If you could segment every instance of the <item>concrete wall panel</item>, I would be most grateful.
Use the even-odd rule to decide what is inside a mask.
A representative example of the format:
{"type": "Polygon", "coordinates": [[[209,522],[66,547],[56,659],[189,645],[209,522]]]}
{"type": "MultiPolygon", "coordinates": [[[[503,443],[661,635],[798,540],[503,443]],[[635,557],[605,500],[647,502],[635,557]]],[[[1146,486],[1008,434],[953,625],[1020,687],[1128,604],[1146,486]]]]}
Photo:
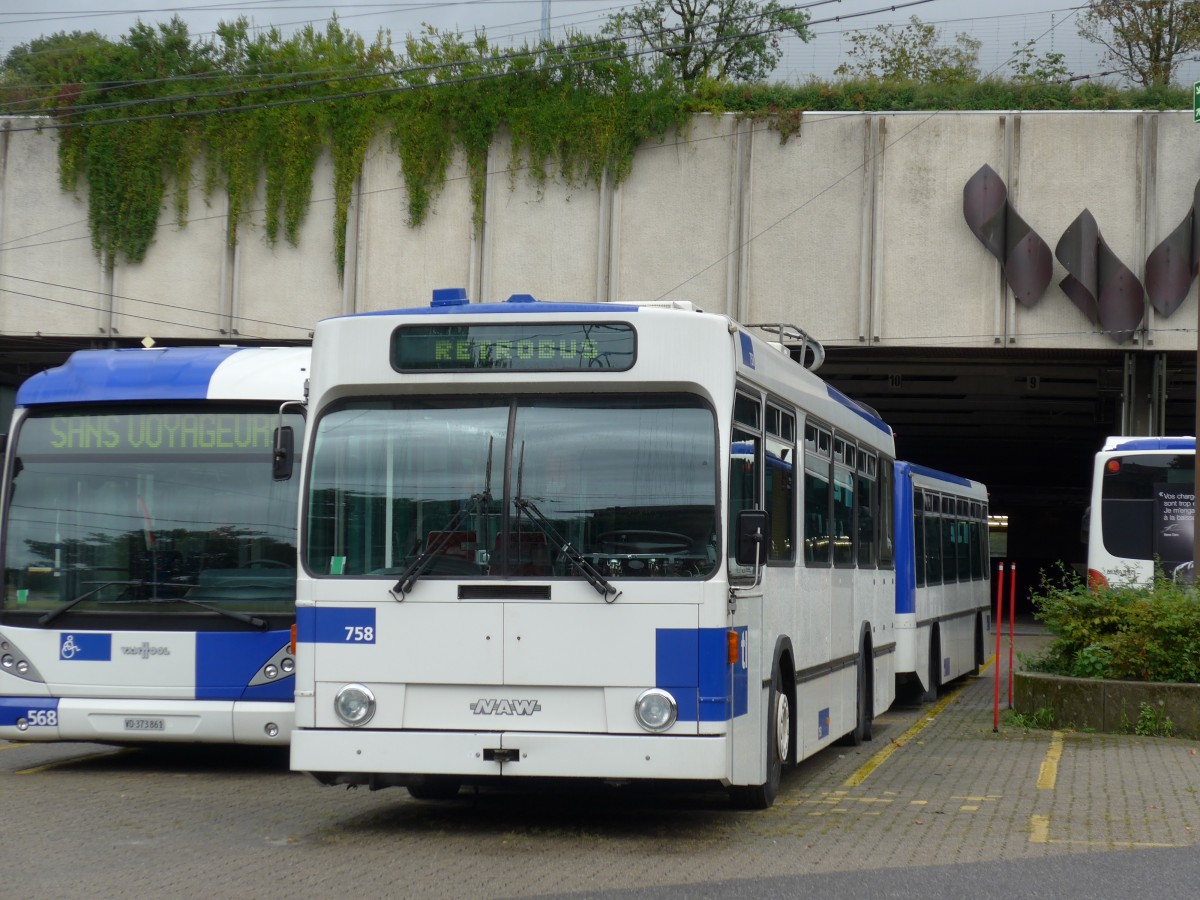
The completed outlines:
{"type": "Polygon", "coordinates": [[[116,337],[152,337],[161,344],[172,336],[218,341],[228,338],[229,289],[227,285],[227,271],[231,254],[227,252],[226,231],[227,200],[224,194],[216,194],[206,202],[202,188],[195,183],[190,188],[187,224],[182,228],[176,223],[175,198],[169,194],[160,213],[158,230],[145,260],[140,264],[118,263],[113,272],[113,330],[116,337]]]}
{"type": "Polygon", "coordinates": [[[319,161],[314,174],[314,187],[308,213],[300,227],[297,245],[293,246],[285,240],[281,230],[273,246],[268,242],[265,230],[265,202],[261,185],[251,214],[242,222],[236,254],[234,313],[236,336],[269,339],[305,339],[319,319],[340,314],[342,310],[342,286],[338,278],[333,248],[332,164],[327,156],[319,161]]]}
{"type": "MultiPolygon", "coordinates": [[[[1148,248],[1143,248],[1139,215],[1142,184],[1139,113],[1022,113],[1020,117],[1018,210],[1049,244],[1052,253],[1069,225],[1086,208],[1093,214],[1102,236],[1114,253],[1140,278],[1148,248]]],[[[1067,273],[1056,259],[1051,287],[1034,310],[1018,310],[1016,324],[1017,346],[1110,349],[1116,346],[1111,338],[1094,327],[1058,286],[1067,273]]]]}
{"type": "Polygon", "coordinates": [[[6,335],[63,335],[99,337],[108,326],[106,278],[99,260],[93,250],[87,224],[86,188],[77,196],[59,188],[56,133],[30,131],[28,119],[6,120],[15,129],[0,136],[4,166],[0,181],[0,277],[0,330],[6,335]]]}
{"type": "Polygon", "coordinates": [[[825,113],[804,115],[799,135],[782,144],[778,133],[756,122],[753,141],[753,200],[743,241],[747,241],[746,295],[742,315],[746,321],[793,323],[828,345],[857,344],[862,328],[861,306],[870,282],[870,267],[859,265],[871,231],[870,198],[874,171],[870,157],[871,117],[825,113]]]}
{"type": "Polygon", "coordinates": [[[480,295],[470,299],[486,302],[503,301],[514,293],[530,294],[540,300],[595,300],[597,265],[596,244],[601,195],[594,186],[580,187],[566,185],[557,175],[557,168],[550,166],[545,184],[536,184],[522,164],[513,178],[507,169],[512,150],[510,140],[504,137],[495,144],[489,160],[480,295]]]}
{"type": "Polygon", "coordinates": [[[353,246],[347,249],[347,279],[354,277],[354,301],[345,312],[357,312],[427,306],[433,288],[463,287],[476,299],[472,278],[473,230],[470,188],[464,154],[459,151],[448,170],[446,184],[434,197],[426,220],[418,230],[409,227],[408,197],[398,156],[390,150],[386,138],[376,139],[365,161],[355,222],[351,222],[351,235],[357,229],[357,259],[353,259],[353,246]]]}
{"type": "Polygon", "coordinates": [[[638,150],[631,173],[617,190],[614,205],[611,296],[613,300],[657,299],[690,300],[708,312],[733,312],[729,305],[731,270],[736,270],[738,202],[733,188],[737,174],[737,121],[732,117],[698,116],[687,131],[661,143],[650,142],[638,150]]]}
{"type": "Polygon", "coordinates": [[[876,202],[877,229],[874,250],[878,278],[872,333],[883,346],[992,347],[997,339],[997,305],[1009,302],[1008,292],[999,292],[999,263],[971,232],[963,215],[963,187],[982,165],[990,165],[1007,183],[1004,116],[993,113],[943,114],[916,113],[880,116],[885,133],[880,194],[876,202]]]}

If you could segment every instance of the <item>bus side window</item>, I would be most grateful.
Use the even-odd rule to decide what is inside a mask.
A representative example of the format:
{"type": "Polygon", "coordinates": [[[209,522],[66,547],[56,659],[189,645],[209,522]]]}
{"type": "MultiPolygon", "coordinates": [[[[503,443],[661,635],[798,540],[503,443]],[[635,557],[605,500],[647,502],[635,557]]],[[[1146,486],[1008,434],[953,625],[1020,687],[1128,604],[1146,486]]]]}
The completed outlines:
{"type": "Polygon", "coordinates": [[[830,524],[831,508],[830,473],[831,465],[832,436],[830,432],[811,423],[805,424],[804,489],[804,529],[805,562],[810,565],[823,566],[830,564],[832,545],[830,524]]]}
{"type": "Polygon", "coordinates": [[[766,465],[764,470],[765,488],[765,508],[769,515],[770,537],[768,548],[768,560],[774,562],[786,562],[794,560],[796,495],[794,463],[796,459],[794,415],[768,403],[766,409],[766,465]]]}
{"type": "Polygon", "coordinates": [[[729,462],[727,514],[727,551],[731,576],[751,574],[748,567],[740,566],[735,562],[736,521],[738,512],[745,510],[762,509],[759,499],[759,462],[761,458],[761,406],[759,400],[739,393],[735,399],[734,422],[729,462]]]}

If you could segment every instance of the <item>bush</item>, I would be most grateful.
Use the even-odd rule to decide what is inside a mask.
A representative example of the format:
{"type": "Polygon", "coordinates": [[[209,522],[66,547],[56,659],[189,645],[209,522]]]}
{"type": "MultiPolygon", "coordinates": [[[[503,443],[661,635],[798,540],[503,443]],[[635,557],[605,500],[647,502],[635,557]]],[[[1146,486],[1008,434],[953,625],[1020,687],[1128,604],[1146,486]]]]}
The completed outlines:
{"type": "Polygon", "coordinates": [[[1044,573],[1039,587],[1032,597],[1037,617],[1055,638],[1040,657],[1027,661],[1031,670],[1072,677],[1184,683],[1200,683],[1200,598],[1192,586],[1173,583],[1158,572],[1152,584],[1146,587],[1116,586],[1094,589],[1075,575],[1062,568],[1053,579],[1044,573]]]}

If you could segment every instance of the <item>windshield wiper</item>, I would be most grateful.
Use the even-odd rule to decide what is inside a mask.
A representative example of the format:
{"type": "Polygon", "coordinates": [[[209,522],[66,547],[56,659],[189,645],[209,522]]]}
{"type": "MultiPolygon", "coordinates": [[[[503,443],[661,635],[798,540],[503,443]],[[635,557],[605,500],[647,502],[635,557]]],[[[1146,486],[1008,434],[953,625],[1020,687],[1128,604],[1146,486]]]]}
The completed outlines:
{"type": "Polygon", "coordinates": [[[604,598],[606,603],[613,603],[621,592],[615,587],[565,539],[561,536],[552,524],[530,499],[516,496],[513,500],[515,508],[527,514],[531,522],[539,528],[553,545],[583,576],[604,598]]]}
{"type": "Polygon", "coordinates": [[[133,581],[127,580],[114,580],[101,583],[95,588],[78,596],[62,606],[48,612],[38,619],[38,623],[43,626],[47,625],[55,619],[107,588],[116,585],[120,585],[128,587],[135,586],[145,586],[147,582],[137,580],[133,581]]]}
{"type": "Polygon", "coordinates": [[[494,438],[489,436],[485,475],[485,483],[483,491],[472,495],[439,533],[437,538],[402,572],[398,581],[391,590],[392,596],[401,601],[413,588],[416,582],[437,556],[441,555],[454,539],[459,527],[468,516],[478,511],[484,513],[485,519],[490,510],[492,455],[494,438]]]}
{"type": "MultiPolygon", "coordinates": [[[[152,582],[141,580],[115,580],[101,583],[98,587],[79,596],[62,606],[48,612],[37,620],[43,627],[81,603],[109,587],[119,585],[128,588],[132,587],[179,588],[180,584],[152,582]]],[[[183,597],[170,598],[154,597],[141,600],[136,602],[174,603],[179,602],[196,606],[265,630],[267,622],[260,618],[248,614],[209,605],[203,602],[183,597]]]]}

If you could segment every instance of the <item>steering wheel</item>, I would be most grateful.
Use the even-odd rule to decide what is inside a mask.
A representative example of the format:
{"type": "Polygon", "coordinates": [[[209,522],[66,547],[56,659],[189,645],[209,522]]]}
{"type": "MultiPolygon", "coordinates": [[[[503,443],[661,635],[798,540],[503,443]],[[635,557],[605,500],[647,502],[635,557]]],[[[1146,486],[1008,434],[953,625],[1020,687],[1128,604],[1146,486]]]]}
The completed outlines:
{"type": "Polygon", "coordinates": [[[609,531],[598,534],[595,539],[598,543],[606,545],[611,548],[611,552],[647,553],[660,553],[683,552],[690,550],[695,542],[685,534],[666,531],[639,529],[626,529],[609,531]]]}
{"type": "Polygon", "coordinates": [[[294,567],[286,563],[271,559],[263,558],[247,562],[238,566],[240,569],[260,567],[291,569],[294,567]]]}

